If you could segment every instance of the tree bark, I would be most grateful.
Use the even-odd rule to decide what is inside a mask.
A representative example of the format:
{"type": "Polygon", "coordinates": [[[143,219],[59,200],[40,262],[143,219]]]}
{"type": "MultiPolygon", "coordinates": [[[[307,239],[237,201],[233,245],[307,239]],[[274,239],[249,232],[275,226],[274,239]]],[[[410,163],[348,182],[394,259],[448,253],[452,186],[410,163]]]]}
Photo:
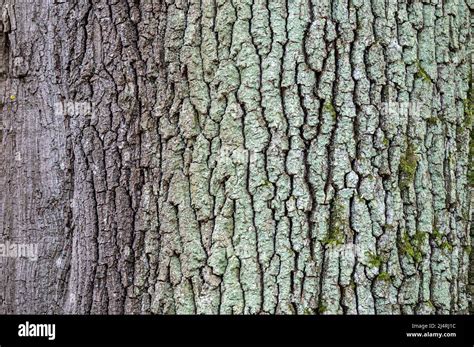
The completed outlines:
{"type": "Polygon", "coordinates": [[[0,0],[2,15],[0,25],[0,119],[2,123],[0,224],[2,240],[39,243],[39,260],[0,258],[0,313],[176,314],[396,314],[467,313],[471,298],[469,272],[471,203],[470,144],[472,121],[472,93],[471,16],[468,1],[252,0],[38,1],[0,0]]]}

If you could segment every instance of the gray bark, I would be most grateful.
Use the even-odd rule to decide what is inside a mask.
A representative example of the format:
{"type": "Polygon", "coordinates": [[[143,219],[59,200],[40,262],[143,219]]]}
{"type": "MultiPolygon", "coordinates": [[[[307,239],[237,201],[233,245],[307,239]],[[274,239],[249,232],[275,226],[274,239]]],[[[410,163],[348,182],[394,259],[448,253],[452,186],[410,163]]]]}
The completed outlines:
{"type": "Polygon", "coordinates": [[[0,241],[39,243],[39,260],[0,258],[0,313],[57,313],[114,314],[128,313],[315,314],[394,314],[467,313],[470,299],[469,278],[471,187],[468,177],[472,114],[471,6],[468,1],[296,0],[54,1],[0,0],[0,113],[2,129],[0,192],[0,241]]]}

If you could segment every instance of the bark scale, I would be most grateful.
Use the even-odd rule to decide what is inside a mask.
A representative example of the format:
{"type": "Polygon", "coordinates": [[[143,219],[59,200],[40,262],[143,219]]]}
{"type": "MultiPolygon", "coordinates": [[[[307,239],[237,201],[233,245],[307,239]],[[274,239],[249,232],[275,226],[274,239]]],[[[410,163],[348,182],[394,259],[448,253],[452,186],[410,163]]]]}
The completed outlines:
{"type": "Polygon", "coordinates": [[[106,313],[337,314],[391,314],[468,313],[469,285],[471,198],[469,146],[472,124],[472,72],[470,8],[466,1],[216,0],[77,1],[55,2],[0,0],[2,11],[0,41],[0,84],[2,129],[0,222],[2,240],[40,243],[40,260],[0,259],[0,313],[106,313]]]}

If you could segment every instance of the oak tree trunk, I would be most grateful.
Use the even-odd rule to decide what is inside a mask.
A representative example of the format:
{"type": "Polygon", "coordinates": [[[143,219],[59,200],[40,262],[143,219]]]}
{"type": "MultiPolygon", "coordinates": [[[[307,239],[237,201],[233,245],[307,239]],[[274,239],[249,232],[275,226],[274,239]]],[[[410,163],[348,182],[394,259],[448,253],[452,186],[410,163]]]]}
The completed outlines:
{"type": "Polygon", "coordinates": [[[468,1],[310,0],[92,0],[62,1],[0,0],[0,108],[1,134],[0,161],[0,242],[38,243],[39,260],[0,258],[0,313],[69,313],[102,314],[142,313],[299,314],[398,314],[467,313],[471,296],[469,282],[471,200],[469,143],[473,117],[472,102],[471,9],[468,1]]]}

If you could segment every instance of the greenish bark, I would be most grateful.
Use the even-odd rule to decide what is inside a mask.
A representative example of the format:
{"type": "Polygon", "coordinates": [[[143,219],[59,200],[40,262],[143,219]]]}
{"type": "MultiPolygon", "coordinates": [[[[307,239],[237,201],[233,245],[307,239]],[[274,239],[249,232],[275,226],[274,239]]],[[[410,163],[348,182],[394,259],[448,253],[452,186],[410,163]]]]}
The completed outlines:
{"type": "Polygon", "coordinates": [[[468,313],[469,300],[469,267],[471,200],[469,142],[471,135],[472,72],[470,6],[467,1],[222,0],[134,1],[26,1],[0,0],[2,11],[0,42],[0,115],[3,122],[0,213],[1,239],[26,240],[40,244],[40,258],[36,263],[23,259],[0,259],[0,313],[30,313],[325,314],[395,314],[468,313]]]}

